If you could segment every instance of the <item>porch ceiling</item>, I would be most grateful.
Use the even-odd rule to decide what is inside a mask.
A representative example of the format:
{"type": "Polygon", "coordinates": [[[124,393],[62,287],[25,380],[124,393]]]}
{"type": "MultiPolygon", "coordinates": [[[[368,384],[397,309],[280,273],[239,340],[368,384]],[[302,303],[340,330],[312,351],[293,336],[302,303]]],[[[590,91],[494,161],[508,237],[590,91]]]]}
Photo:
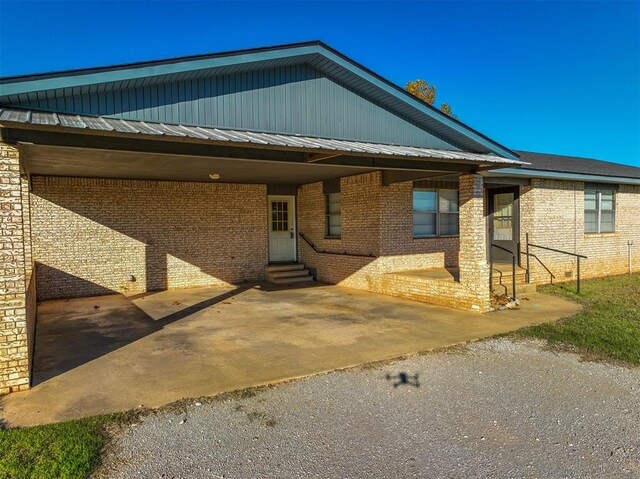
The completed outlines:
{"type": "Polygon", "coordinates": [[[234,183],[281,184],[302,184],[374,171],[374,168],[344,167],[333,165],[311,164],[211,157],[99,149],[21,144],[20,149],[29,173],[33,175],[160,180],[187,181],[212,181],[208,175],[215,173],[220,175],[218,182],[234,183]]]}

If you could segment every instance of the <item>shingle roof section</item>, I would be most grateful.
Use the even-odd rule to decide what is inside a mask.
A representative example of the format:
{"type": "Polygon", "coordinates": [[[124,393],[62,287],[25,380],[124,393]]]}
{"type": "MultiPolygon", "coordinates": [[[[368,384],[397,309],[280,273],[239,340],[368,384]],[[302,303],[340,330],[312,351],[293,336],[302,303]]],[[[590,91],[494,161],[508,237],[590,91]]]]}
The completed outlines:
{"type": "Polygon", "coordinates": [[[549,171],[558,172],[596,175],[640,179],[640,168],[632,166],[586,158],[557,155],[541,153],[521,151],[516,151],[520,156],[520,160],[531,164],[525,168],[532,170],[549,171]]]}
{"type": "Polygon", "coordinates": [[[112,118],[62,114],[51,112],[24,110],[6,107],[0,109],[0,124],[8,127],[12,123],[36,125],[51,127],[100,131],[111,131],[116,133],[139,134],[169,137],[185,137],[217,143],[243,145],[282,147],[314,152],[338,152],[421,159],[449,160],[472,163],[514,167],[523,166],[522,162],[494,155],[466,152],[353,141],[228,129],[158,123],[112,118]]]}

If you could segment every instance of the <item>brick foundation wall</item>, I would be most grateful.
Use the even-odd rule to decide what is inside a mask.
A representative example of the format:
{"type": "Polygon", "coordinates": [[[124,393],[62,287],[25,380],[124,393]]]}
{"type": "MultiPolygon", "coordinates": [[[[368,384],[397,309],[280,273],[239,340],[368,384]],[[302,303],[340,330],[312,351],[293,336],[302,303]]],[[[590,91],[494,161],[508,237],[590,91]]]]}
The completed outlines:
{"type": "Polygon", "coordinates": [[[29,389],[29,337],[26,326],[33,323],[35,315],[35,307],[33,293],[33,285],[30,280],[31,263],[28,259],[30,255],[28,210],[25,206],[29,199],[25,199],[26,184],[20,177],[20,165],[18,149],[0,143],[0,255],[2,262],[0,270],[0,394],[29,389]]]}
{"type": "Polygon", "coordinates": [[[266,185],[252,185],[131,180],[46,177],[33,177],[32,205],[33,253],[37,266],[38,300],[202,286],[262,280],[267,261],[267,206],[266,185]],[[131,274],[136,281],[128,281],[131,274]]]}
{"type": "MultiPolygon", "coordinates": [[[[626,273],[628,269],[628,259],[627,240],[633,240],[632,253],[632,267],[634,271],[640,271],[640,186],[620,185],[616,195],[616,208],[615,233],[591,234],[584,234],[584,183],[567,181],[533,179],[530,186],[522,186],[520,192],[521,242],[524,249],[525,241],[525,234],[529,232],[529,242],[585,255],[589,259],[581,261],[581,278],[598,277],[626,273]]],[[[565,281],[575,279],[576,273],[576,260],[568,256],[533,248],[531,252],[537,255],[556,276],[556,281],[565,281]]],[[[531,259],[531,281],[537,283],[548,283],[551,277],[535,260],[531,259]]]]}

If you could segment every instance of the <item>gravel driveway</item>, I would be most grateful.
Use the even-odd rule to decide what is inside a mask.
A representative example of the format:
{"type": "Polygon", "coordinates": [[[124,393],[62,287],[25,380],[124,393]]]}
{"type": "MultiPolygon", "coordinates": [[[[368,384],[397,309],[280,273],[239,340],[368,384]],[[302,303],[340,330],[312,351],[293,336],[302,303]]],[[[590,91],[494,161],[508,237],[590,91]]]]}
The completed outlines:
{"type": "Polygon", "coordinates": [[[99,475],[108,477],[219,478],[325,478],[494,477],[595,478],[640,477],[640,370],[580,361],[575,355],[545,351],[536,342],[514,343],[507,340],[492,340],[469,345],[459,350],[429,354],[380,366],[333,373],[260,391],[252,397],[205,403],[190,402],[183,412],[169,411],[156,413],[118,435],[99,475]]]}

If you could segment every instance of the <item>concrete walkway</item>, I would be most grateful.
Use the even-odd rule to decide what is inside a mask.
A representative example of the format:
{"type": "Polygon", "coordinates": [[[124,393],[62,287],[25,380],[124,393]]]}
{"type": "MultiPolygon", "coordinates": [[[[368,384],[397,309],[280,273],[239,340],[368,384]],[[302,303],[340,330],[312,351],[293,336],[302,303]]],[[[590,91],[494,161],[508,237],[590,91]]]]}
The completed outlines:
{"type": "Polygon", "coordinates": [[[118,295],[45,302],[39,305],[34,376],[35,388],[0,398],[0,415],[9,427],[39,424],[134,408],[138,406],[157,407],[182,398],[214,395],[223,392],[310,375],[460,343],[571,315],[579,310],[579,306],[560,298],[537,294],[527,295],[521,310],[481,315],[338,287],[321,285],[302,288],[273,289],[265,285],[250,285],[239,288],[203,288],[152,293],[130,298],[118,295]]]}

